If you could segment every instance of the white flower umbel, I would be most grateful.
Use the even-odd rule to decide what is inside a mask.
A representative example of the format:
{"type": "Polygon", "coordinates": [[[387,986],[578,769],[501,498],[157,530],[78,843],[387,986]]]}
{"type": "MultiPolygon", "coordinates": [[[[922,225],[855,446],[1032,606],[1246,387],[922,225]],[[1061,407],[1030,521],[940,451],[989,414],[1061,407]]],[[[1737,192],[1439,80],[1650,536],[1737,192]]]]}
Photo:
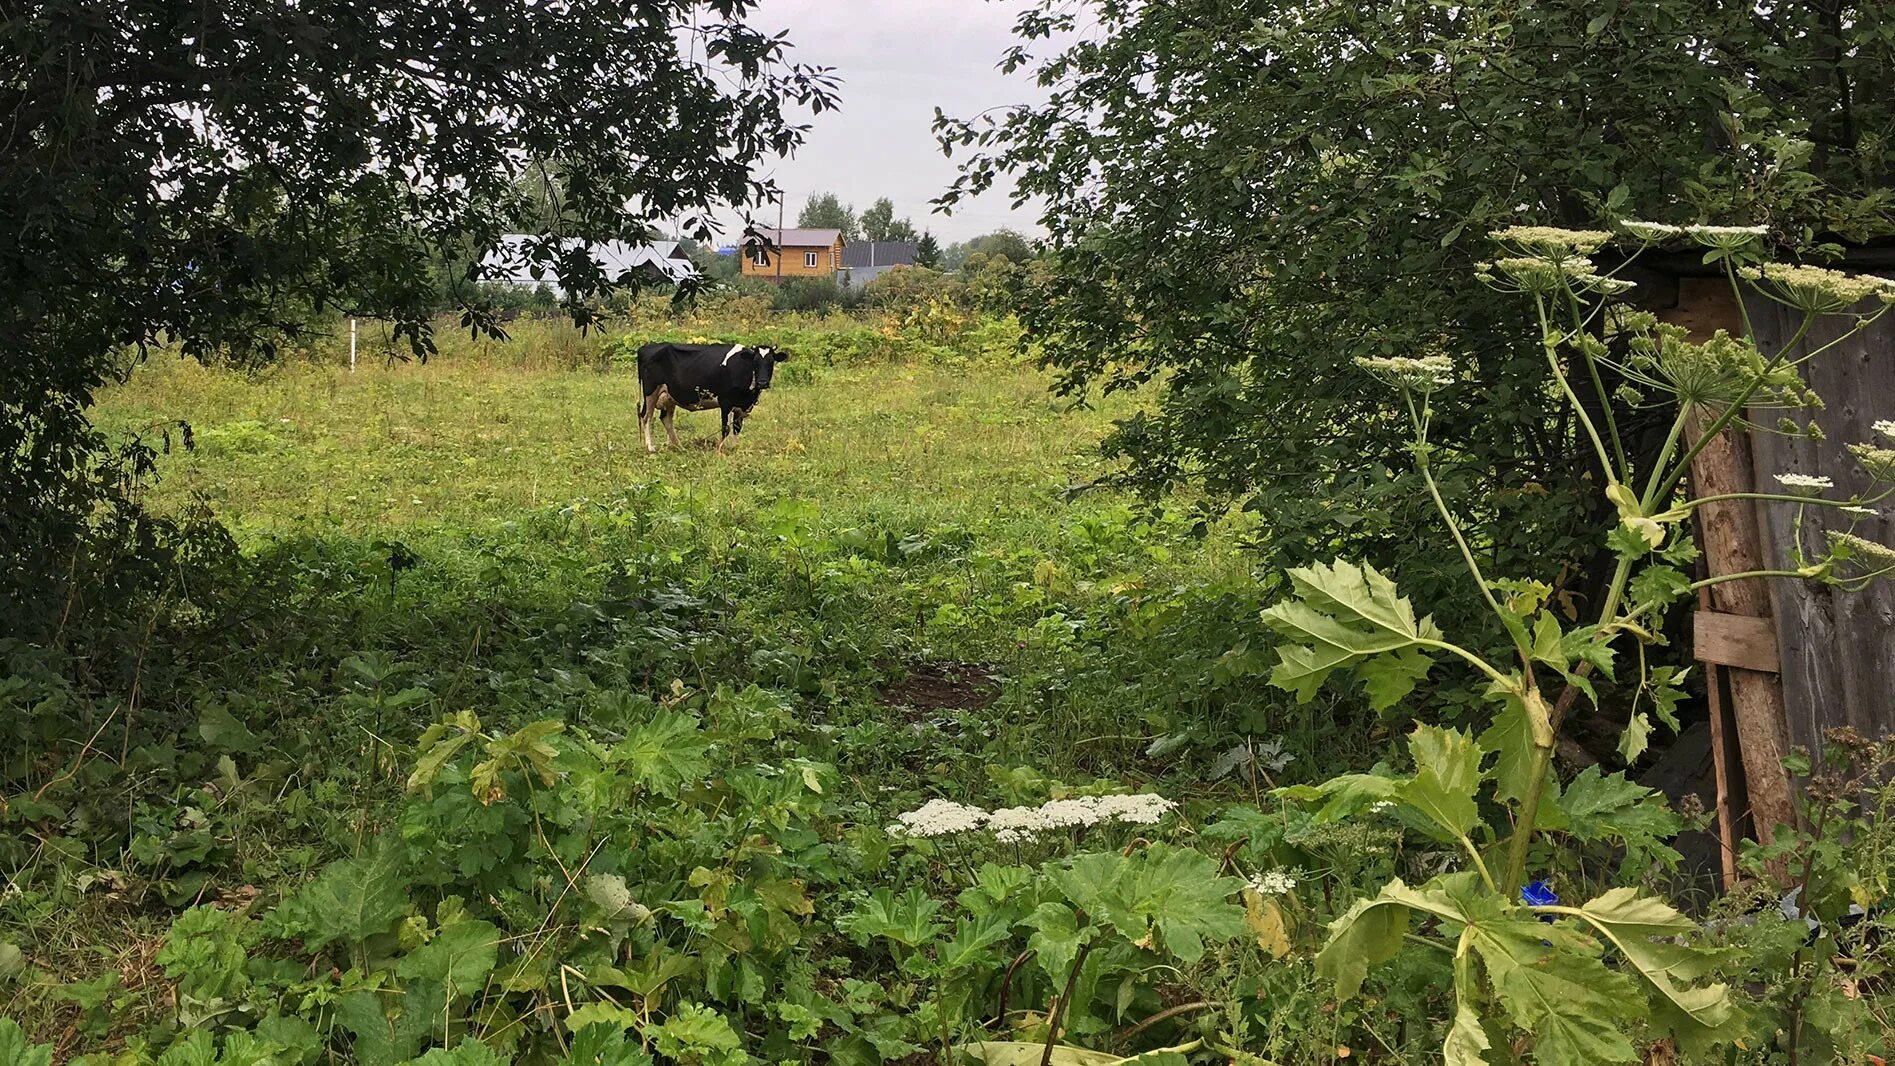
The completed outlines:
{"type": "Polygon", "coordinates": [[[896,816],[902,834],[915,837],[932,837],[972,831],[979,828],[989,820],[989,814],[984,809],[943,799],[934,799],[915,810],[896,816]]]}
{"type": "Polygon", "coordinates": [[[1055,799],[1037,808],[1014,807],[997,810],[987,816],[986,826],[1001,843],[1013,843],[1029,839],[1041,833],[1065,829],[1084,828],[1111,822],[1139,825],[1154,825],[1177,806],[1175,802],[1156,794],[1143,793],[1127,795],[1087,796],[1055,799]]]}
{"type": "Polygon", "coordinates": [[[1167,813],[1176,807],[1176,803],[1156,794],[1145,793],[1098,797],[1097,806],[1102,817],[1125,823],[1136,824],[1156,824],[1167,813]]]}
{"type": "Polygon", "coordinates": [[[1895,440],[1895,420],[1878,420],[1871,425],[1874,432],[1888,439],[1895,440]]]}
{"type": "Polygon", "coordinates": [[[1455,379],[1454,362],[1445,355],[1419,357],[1356,357],[1353,362],[1385,382],[1397,388],[1427,393],[1452,384],[1455,379]]]}
{"type": "Polygon", "coordinates": [[[1814,496],[1823,491],[1834,487],[1833,480],[1825,476],[1817,476],[1791,473],[1774,475],[1777,482],[1792,492],[1799,495],[1814,496]]]}
{"type": "Polygon", "coordinates": [[[1724,251],[1734,251],[1741,250],[1769,233],[1767,226],[1729,226],[1695,225],[1683,227],[1683,232],[1703,246],[1724,251]]]}
{"type": "Polygon", "coordinates": [[[1556,256],[1575,254],[1584,255],[1596,251],[1612,239],[1609,232],[1594,230],[1576,230],[1544,226],[1514,226],[1501,229],[1492,234],[1495,240],[1539,253],[1556,256]]]}
{"type": "Polygon", "coordinates": [[[1846,505],[1839,508],[1842,512],[1857,517],[1880,518],[1880,512],[1872,508],[1856,505],[1846,505]]]}
{"type": "Polygon", "coordinates": [[[1895,548],[1848,533],[1832,530],[1825,533],[1831,551],[1839,557],[1858,560],[1867,566],[1882,568],[1895,566],[1895,548]]]}
{"type": "Polygon", "coordinates": [[[1834,314],[1849,310],[1870,297],[1877,297],[1885,303],[1895,303],[1895,284],[1881,277],[1848,274],[1819,267],[1773,263],[1743,268],[1740,275],[1757,284],[1762,291],[1787,306],[1812,314],[1834,314]]]}
{"type": "Polygon", "coordinates": [[[1295,877],[1283,870],[1270,870],[1248,878],[1248,887],[1262,896],[1275,896],[1287,894],[1295,888],[1297,881],[1295,877]]]}
{"type": "Polygon", "coordinates": [[[1619,228],[1636,239],[1654,243],[1681,236],[1685,232],[1682,226],[1636,220],[1622,220],[1618,222],[1619,228]]]}

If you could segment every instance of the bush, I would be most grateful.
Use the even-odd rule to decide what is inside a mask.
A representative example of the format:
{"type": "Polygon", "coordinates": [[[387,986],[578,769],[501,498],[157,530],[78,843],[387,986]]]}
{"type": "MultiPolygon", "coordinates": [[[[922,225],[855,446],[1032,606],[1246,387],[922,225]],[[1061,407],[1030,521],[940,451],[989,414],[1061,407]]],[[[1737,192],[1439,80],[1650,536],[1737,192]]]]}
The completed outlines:
{"type": "Polygon", "coordinates": [[[860,289],[864,304],[905,313],[933,301],[956,305],[965,305],[968,297],[967,286],[958,278],[929,268],[916,266],[896,266],[870,280],[860,289]]]}
{"type": "Polygon", "coordinates": [[[773,309],[781,311],[814,311],[823,312],[852,305],[858,299],[831,277],[815,278],[792,278],[779,283],[772,304],[773,309]]]}

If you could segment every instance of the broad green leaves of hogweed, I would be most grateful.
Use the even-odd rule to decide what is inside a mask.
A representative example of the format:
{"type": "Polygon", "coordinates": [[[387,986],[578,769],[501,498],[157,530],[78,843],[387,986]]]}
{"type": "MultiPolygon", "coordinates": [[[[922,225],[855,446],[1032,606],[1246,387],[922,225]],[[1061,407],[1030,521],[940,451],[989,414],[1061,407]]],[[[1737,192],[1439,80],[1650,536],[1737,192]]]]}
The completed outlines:
{"type": "Polygon", "coordinates": [[[1409,600],[1399,595],[1392,581],[1371,567],[1338,560],[1328,565],[1317,564],[1288,571],[1295,596],[1263,611],[1263,621],[1289,641],[1278,648],[1279,663],[1273,671],[1269,683],[1294,693],[1300,702],[1311,699],[1325,679],[1334,671],[1353,668],[1362,680],[1374,709],[1386,709],[1408,694],[1432,666],[1427,650],[1443,636],[1428,616],[1417,619],[1409,600]]]}
{"type": "Polygon", "coordinates": [[[30,1044],[20,1026],[11,1019],[0,1018],[0,1063],[15,1064],[19,1066],[50,1066],[53,1046],[30,1044]]]}
{"type": "Polygon", "coordinates": [[[1112,852],[1082,854],[1052,868],[1049,878],[1071,904],[1095,922],[1106,924],[1138,945],[1154,949],[1160,941],[1165,950],[1189,965],[1203,956],[1205,940],[1223,941],[1242,935],[1244,910],[1230,899],[1242,886],[1241,879],[1219,876],[1218,862],[1200,852],[1158,843],[1127,856],[1112,852]]]}
{"type": "Polygon", "coordinates": [[[300,935],[309,949],[316,950],[333,941],[357,943],[388,930],[409,909],[405,884],[394,849],[384,844],[357,858],[331,863],[311,882],[278,909],[271,919],[281,921],[288,931],[300,935]]]}
{"type": "Polygon", "coordinates": [[[1447,842],[1465,841],[1481,822],[1476,801],[1485,773],[1480,766],[1487,752],[1476,740],[1457,730],[1419,724],[1409,736],[1409,746],[1417,771],[1406,779],[1374,774],[1343,775],[1317,785],[1295,785],[1276,790],[1278,795],[1305,803],[1320,802],[1313,816],[1317,822],[1337,821],[1383,802],[1397,803],[1416,815],[1430,832],[1447,842]]]}
{"type": "Polygon", "coordinates": [[[1534,1062],[1551,1066],[1636,1061],[1635,1049],[1621,1030],[1628,1022],[1649,1017],[1691,1043],[1728,1038],[1742,1019],[1724,985],[1679,987],[1706,974],[1717,961],[1716,953],[1673,942],[1696,928],[1669,906],[1627,888],[1615,889],[1578,908],[1527,908],[1488,891],[1472,872],[1446,875],[1414,889],[1396,879],[1374,898],[1362,900],[1330,925],[1330,938],[1317,957],[1318,972],[1336,982],[1337,995],[1346,999],[1357,994],[1370,967],[1397,955],[1415,914],[1439,922],[1441,935],[1457,944],[1457,1013],[1444,1042],[1444,1057],[1455,1066],[1487,1063],[1488,1042],[1469,1001],[1478,962],[1514,1027],[1532,1034],[1534,1062]],[[1569,924],[1574,918],[1603,933],[1638,979],[1603,964],[1601,940],[1569,924]],[[1538,921],[1538,913],[1556,913],[1568,920],[1549,925],[1538,921]]]}

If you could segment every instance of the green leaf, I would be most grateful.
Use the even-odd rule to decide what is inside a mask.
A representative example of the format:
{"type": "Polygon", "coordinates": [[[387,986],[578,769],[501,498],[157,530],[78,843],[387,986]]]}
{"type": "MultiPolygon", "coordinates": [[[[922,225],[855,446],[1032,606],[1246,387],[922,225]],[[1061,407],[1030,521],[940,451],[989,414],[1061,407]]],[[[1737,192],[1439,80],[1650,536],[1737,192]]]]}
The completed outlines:
{"type": "MultiPolygon", "coordinates": [[[[1477,740],[1483,750],[1497,754],[1491,774],[1495,781],[1495,798],[1506,803],[1523,800],[1529,789],[1536,749],[1534,741],[1535,729],[1525,702],[1519,694],[1496,683],[1487,690],[1488,697],[1500,700],[1502,706],[1490,725],[1477,740]]],[[[1557,783],[1548,767],[1549,788],[1556,791],[1557,783]]]]}
{"type": "Polygon", "coordinates": [[[1410,909],[1403,898],[1409,890],[1401,880],[1397,879],[1386,885],[1377,897],[1359,900],[1346,912],[1330,923],[1328,939],[1316,958],[1317,973],[1335,982],[1335,993],[1338,999],[1347,1000],[1356,996],[1371,967],[1393,958],[1400,952],[1410,919],[1410,909]]]}
{"type": "Polygon", "coordinates": [[[417,742],[418,756],[415,769],[407,781],[407,788],[411,790],[426,790],[455,755],[479,734],[479,721],[472,711],[464,710],[428,727],[417,742]]]}
{"type": "Polygon", "coordinates": [[[1403,803],[1417,810],[1444,830],[1450,840],[1465,838],[1479,821],[1476,794],[1483,776],[1479,766],[1485,753],[1473,739],[1455,730],[1418,724],[1408,740],[1417,768],[1416,777],[1400,784],[1397,794],[1403,803]]]}
{"type": "Polygon", "coordinates": [[[19,1066],[50,1066],[53,1046],[29,1044],[22,1028],[12,1019],[0,1018],[0,1063],[15,1064],[19,1066]]]}
{"type": "Polygon", "coordinates": [[[433,939],[401,960],[397,972],[402,978],[438,981],[444,985],[450,998],[470,994],[478,990],[497,962],[498,928],[486,921],[468,920],[444,927],[433,939]]]}
{"type": "Polygon", "coordinates": [[[1315,785],[1293,785],[1275,789],[1273,795],[1305,804],[1321,803],[1311,814],[1312,820],[1318,823],[1334,822],[1354,815],[1379,803],[1396,801],[1402,780],[1375,774],[1350,774],[1336,777],[1315,785]]]}
{"type": "Polygon", "coordinates": [[[565,1022],[568,1030],[575,1033],[594,1025],[622,1030],[635,1028],[641,1023],[638,1014],[633,1010],[603,1002],[594,1002],[578,1008],[567,1015],[565,1022]]]}
{"type": "Polygon", "coordinates": [[[1271,674],[1270,684],[1294,693],[1300,703],[1309,701],[1332,671],[1354,667],[1365,682],[1374,709],[1385,709],[1406,696],[1426,673],[1429,661],[1423,650],[1423,641],[1438,641],[1442,635],[1429,618],[1417,619],[1408,600],[1400,596],[1392,582],[1373,568],[1338,560],[1326,567],[1321,564],[1288,571],[1297,598],[1266,608],[1262,619],[1291,642],[1278,647],[1279,662],[1271,674]]]}
{"type": "Polygon", "coordinates": [[[1097,931],[1091,927],[1081,927],[1072,908],[1062,902],[1048,901],[1040,905],[1021,922],[1035,931],[1028,938],[1027,947],[1035,952],[1035,962],[1056,988],[1065,980],[1081,946],[1091,941],[1097,931]]]}
{"type": "Polygon", "coordinates": [[[329,864],[317,877],[283,905],[292,928],[300,933],[306,946],[314,951],[337,939],[353,945],[386,931],[408,911],[408,899],[394,848],[380,844],[366,855],[329,864]]]}
{"type": "Polygon", "coordinates": [[[1229,899],[1244,885],[1240,879],[1220,876],[1217,862],[1199,851],[1159,843],[1127,857],[1112,853],[1091,853],[1075,857],[1052,871],[1052,881],[1076,907],[1138,944],[1157,949],[1156,935],[1165,949],[1189,965],[1203,955],[1205,940],[1229,940],[1243,933],[1243,909],[1229,899]]]}
{"type": "Polygon", "coordinates": [[[355,1036],[350,1051],[351,1059],[361,1066],[394,1066],[413,1056],[443,1021],[447,1005],[446,994],[440,985],[423,981],[409,984],[396,999],[398,1014],[390,1018],[379,994],[368,989],[351,992],[336,1000],[335,1025],[355,1036]]]}
{"type": "Polygon", "coordinates": [[[1649,716],[1642,711],[1632,714],[1622,734],[1617,750],[1622,760],[1628,764],[1636,761],[1649,746],[1649,739],[1654,730],[1649,716]]]}
{"type": "Polygon", "coordinates": [[[1478,1012],[1463,998],[1457,1001],[1456,1012],[1443,1045],[1444,1066],[1488,1066],[1485,1054],[1492,1046],[1482,1026],[1478,1012]]]}
{"type": "Polygon", "coordinates": [[[869,938],[880,936],[908,947],[916,947],[932,940],[944,927],[934,919],[943,906],[917,886],[912,886],[899,897],[886,887],[878,888],[851,912],[837,920],[837,929],[865,944],[869,938]]]}
{"type": "Polygon", "coordinates": [[[704,1066],[741,1066],[749,1061],[740,1038],[723,1015],[711,1008],[686,1001],[661,1025],[647,1026],[644,1031],[659,1054],[682,1062],[704,1066]]]}
{"type": "Polygon", "coordinates": [[[465,1038],[452,1050],[434,1049],[418,1058],[410,1060],[411,1066],[508,1066],[509,1060],[502,1057],[489,1046],[474,1038],[465,1038]]]}
{"type": "Polygon", "coordinates": [[[675,797],[683,786],[701,779],[710,769],[708,755],[712,740],[701,731],[697,717],[665,709],[631,731],[613,750],[610,757],[611,762],[628,765],[632,774],[643,787],[659,795],[675,797]]]}
{"type": "Polygon", "coordinates": [[[1663,797],[1655,791],[1630,781],[1621,772],[1605,776],[1597,766],[1589,767],[1571,781],[1557,801],[1567,817],[1567,831],[1582,841],[1625,841],[1630,838],[1662,839],[1676,833],[1682,826],[1682,820],[1665,805],[1663,797]]]}
{"type": "MultiPolygon", "coordinates": [[[[985,1041],[958,1045],[955,1048],[971,1066],[1038,1066],[1046,1052],[1045,1042],[999,1041],[985,1041]]],[[[1050,1062],[1059,1066],[1114,1066],[1121,1061],[1119,1057],[1108,1053],[1060,1044],[1054,1044],[1050,1062]]]]}
{"type": "Polygon", "coordinates": [[[242,723],[237,720],[223,704],[208,704],[199,713],[199,736],[214,750],[248,753],[255,751],[264,742],[242,723]]]}
{"type": "Polygon", "coordinates": [[[1623,887],[1610,890],[1579,908],[1581,915],[1611,942],[1656,994],[1663,1018],[1683,1038],[1700,1045],[1715,1040],[1732,1040],[1744,1031],[1744,1019],[1725,984],[1680,987],[1710,974],[1722,958],[1721,953],[1695,948],[1677,941],[1698,932],[1696,924],[1659,899],[1641,895],[1635,888],[1623,887]]]}

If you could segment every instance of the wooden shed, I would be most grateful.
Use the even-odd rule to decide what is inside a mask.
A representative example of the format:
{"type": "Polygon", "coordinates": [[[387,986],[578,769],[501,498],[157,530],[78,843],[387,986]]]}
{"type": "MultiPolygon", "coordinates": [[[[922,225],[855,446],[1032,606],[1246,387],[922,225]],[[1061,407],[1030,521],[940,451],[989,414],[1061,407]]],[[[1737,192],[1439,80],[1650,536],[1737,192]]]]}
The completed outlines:
{"type": "MultiPolygon", "coordinates": [[[[1772,825],[1793,823],[1792,797],[1797,785],[1780,765],[1792,745],[1816,750],[1827,730],[1850,725],[1869,738],[1895,733],[1895,583],[1882,580],[1856,591],[1817,581],[1778,578],[1729,582],[1706,591],[1694,620],[1693,655],[1706,666],[1707,692],[1719,780],[1720,832],[1727,846],[1742,833],[1746,813],[1757,838],[1768,840],[1772,825]]],[[[1895,317],[1894,311],[1859,331],[1847,317],[1820,318],[1791,354],[1796,359],[1830,346],[1799,369],[1826,406],[1792,416],[1801,424],[1813,416],[1824,432],[1821,440],[1770,431],[1783,412],[1752,411],[1756,430],[1728,429],[1704,449],[1691,469],[1692,496],[1746,492],[1783,493],[1775,475],[1792,473],[1829,477],[1837,494],[1872,494],[1875,488],[1845,446],[1874,439],[1873,422],[1895,418],[1895,317]]],[[[1795,503],[1741,499],[1701,508],[1698,525],[1707,575],[1796,568],[1795,549],[1812,558],[1825,553],[1826,531],[1850,526],[1860,536],[1895,545],[1895,521],[1887,514],[1865,519],[1822,507],[1805,508],[1799,531],[1795,503]]],[[[1740,337],[1746,313],[1766,358],[1793,338],[1803,315],[1752,293],[1740,308],[1725,278],[1692,254],[1642,256],[1628,276],[1640,282],[1640,301],[1702,342],[1720,328],[1740,337]]],[[[1895,274],[1895,246],[1852,247],[1835,268],[1860,273],[1895,274]]]]}

